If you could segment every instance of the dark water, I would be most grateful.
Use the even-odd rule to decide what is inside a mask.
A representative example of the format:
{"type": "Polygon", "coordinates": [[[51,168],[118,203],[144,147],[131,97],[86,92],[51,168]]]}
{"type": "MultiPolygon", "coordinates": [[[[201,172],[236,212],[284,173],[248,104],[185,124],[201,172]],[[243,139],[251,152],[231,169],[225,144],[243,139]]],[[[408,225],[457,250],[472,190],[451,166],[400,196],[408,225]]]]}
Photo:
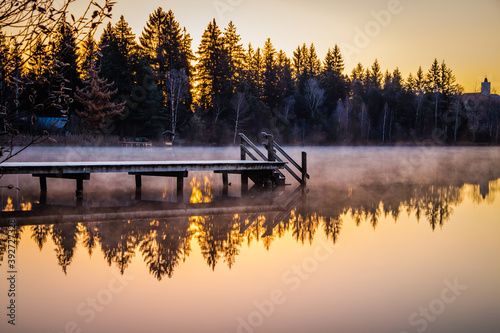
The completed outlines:
{"type": "MultiPolygon", "coordinates": [[[[287,180],[291,185],[283,189],[241,197],[238,176],[230,176],[229,198],[222,198],[221,174],[192,173],[185,183],[184,202],[177,204],[174,179],[150,177],[144,179],[141,201],[135,198],[134,177],[123,174],[93,174],[85,186],[83,207],[77,207],[74,197],[74,180],[49,179],[47,205],[40,205],[38,180],[30,176],[4,176],[0,181],[0,202],[3,209],[20,212],[2,212],[0,235],[0,276],[1,332],[409,332],[500,332],[500,241],[500,149],[494,148],[308,148],[310,180],[306,189],[298,187],[290,176],[287,180]],[[9,296],[10,259],[15,263],[15,297],[9,296]],[[9,301],[15,299],[15,326],[8,323],[9,301]],[[17,242],[15,257],[9,257],[9,239],[17,242]],[[15,219],[16,232],[9,234],[8,217],[15,219]]],[[[239,149],[200,148],[145,149],[34,148],[17,158],[25,161],[238,159],[239,149]]],[[[295,157],[299,157],[301,148],[286,148],[295,157]]]]}

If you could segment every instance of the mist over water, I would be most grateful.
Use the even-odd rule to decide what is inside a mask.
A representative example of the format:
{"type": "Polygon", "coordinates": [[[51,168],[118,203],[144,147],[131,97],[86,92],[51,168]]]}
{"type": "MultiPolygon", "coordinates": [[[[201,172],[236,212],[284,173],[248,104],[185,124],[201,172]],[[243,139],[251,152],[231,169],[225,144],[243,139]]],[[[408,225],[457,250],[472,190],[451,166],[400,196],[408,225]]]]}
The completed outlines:
{"type": "MultiPolygon", "coordinates": [[[[239,175],[230,175],[229,199],[222,198],[222,175],[208,172],[191,172],[184,184],[184,203],[176,204],[176,179],[161,177],[143,177],[142,200],[136,200],[134,177],[125,173],[92,174],[90,181],[84,181],[84,208],[75,208],[75,180],[48,179],[47,207],[39,207],[39,179],[26,175],[6,175],[0,179],[2,208],[7,208],[10,199],[13,209],[21,210],[21,203],[32,203],[32,213],[66,217],[66,222],[31,225],[16,214],[19,225],[19,272],[23,276],[18,303],[25,316],[19,323],[20,330],[63,331],[67,322],[75,322],[82,331],[97,332],[117,331],[234,332],[444,332],[499,331],[500,268],[495,263],[500,246],[496,238],[500,231],[500,152],[499,148],[382,147],[284,147],[300,163],[301,150],[307,151],[309,179],[306,192],[287,174],[287,187],[241,198],[239,175]],[[106,299],[109,284],[118,276],[129,278],[121,291],[106,299]],[[89,297],[94,298],[103,309],[90,319],[89,297]],[[57,304],[45,305],[55,292],[59,296],[57,304]],[[466,289],[447,291],[454,283],[466,289]],[[20,190],[8,189],[9,183],[20,190]]],[[[239,148],[174,147],[170,148],[104,148],[36,147],[20,155],[16,161],[124,161],[239,160],[239,148]]],[[[5,230],[0,227],[0,274],[6,274],[5,230]]],[[[11,327],[0,321],[0,331],[10,331],[11,327]]],[[[0,304],[5,304],[5,294],[0,289],[0,304]]]]}

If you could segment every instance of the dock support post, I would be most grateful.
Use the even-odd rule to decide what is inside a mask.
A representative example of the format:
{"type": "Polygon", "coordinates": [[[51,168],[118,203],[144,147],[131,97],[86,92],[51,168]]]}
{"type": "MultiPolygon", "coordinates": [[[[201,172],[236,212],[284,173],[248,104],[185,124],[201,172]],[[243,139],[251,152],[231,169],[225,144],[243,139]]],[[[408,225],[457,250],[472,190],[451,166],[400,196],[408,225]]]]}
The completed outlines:
{"type": "Polygon", "coordinates": [[[76,197],[79,198],[83,198],[83,178],[77,178],[76,181],[76,197]]]}
{"type": "Polygon", "coordinates": [[[178,176],[177,179],[177,201],[179,202],[183,202],[184,198],[183,194],[184,180],[183,176],[178,176]]]}
{"type": "Polygon", "coordinates": [[[142,179],[140,174],[136,174],[135,177],[136,189],[141,189],[142,187],[142,179]]]}
{"type": "Polygon", "coordinates": [[[47,191],[41,191],[40,193],[39,202],[41,205],[45,205],[47,202],[47,191]]]}
{"type": "Polygon", "coordinates": [[[228,189],[229,185],[228,178],[228,174],[227,172],[223,172],[222,174],[223,182],[223,186],[222,195],[224,196],[228,196],[228,189]]]}
{"type": "Polygon", "coordinates": [[[76,178],[76,183],[77,187],[76,192],[76,200],[77,206],[82,206],[83,204],[83,178],[76,178]]]}
{"type": "Polygon", "coordinates": [[[142,178],[140,174],[136,174],[135,177],[136,189],[135,196],[135,200],[141,200],[142,198],[142,178]]]}
{"type": "Polygon", "coordinates": [[[42,176],[39,177],[40,185],[40,191],[43,192],[47,192],[47,182],[46,177],[42,176]]]}
{"type": "Polygon", "coordinates": [[[307,154],[304,150],[302,153],[302,165],[301,169],[302,173],[302,180],[301,184],[304,185],[308,184],[307,183],[307,154]]]}

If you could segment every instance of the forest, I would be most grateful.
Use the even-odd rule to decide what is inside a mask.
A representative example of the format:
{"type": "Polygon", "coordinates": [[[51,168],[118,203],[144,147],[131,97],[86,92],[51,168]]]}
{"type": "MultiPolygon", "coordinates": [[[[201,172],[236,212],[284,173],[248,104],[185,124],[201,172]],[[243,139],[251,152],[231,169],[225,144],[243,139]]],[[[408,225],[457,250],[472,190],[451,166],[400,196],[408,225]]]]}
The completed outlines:
{"type": "Polygon", "coordinates": [[[4,134],[36,136],[45,133],[64,135],[88,134],[105,138],[161,140],[167,137],[176,143],[225,145],[237,142],[237,133],[243,132],[254,138],[262,131],[272,132],[281,143],[292,144],[346,145],[353,144],[497,144],[500,121],[500,99],[494,98],[464,99],[463,90],[445,61],[434,59],[428,69],[419,68],[405,79],[398,68],[383,71],[377,59],[366,67],[360,63],[350,72],[346,69],[340,48],[333,44],[322,60],[313,45],[300,44],[289,58],[282,50],[276,50],[270,38],[261,46],[243,45],[235,24],[231,21],[225,29],[218,26],[215,19],[208,23],[197,49],[193,52],[192,37],[176,19],[173,12],[157,8],[149,17],[140,36],[136,37],[123,15],[115,25],[108,22],[99,38],[92,29],[80,39],[73,15],[64,14],[51,33],[33,35],[29,44],[0,31],[0,116],[4,134]]]}

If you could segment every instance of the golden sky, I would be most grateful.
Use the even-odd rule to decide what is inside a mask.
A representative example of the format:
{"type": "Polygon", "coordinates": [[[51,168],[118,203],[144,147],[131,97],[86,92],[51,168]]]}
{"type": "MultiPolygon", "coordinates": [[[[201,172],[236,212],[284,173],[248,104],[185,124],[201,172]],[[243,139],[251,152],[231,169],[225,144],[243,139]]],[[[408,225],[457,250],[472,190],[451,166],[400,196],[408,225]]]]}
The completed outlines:
{"type": "Polygon", "coordinates": [[[165,10],[172,9],[181,26],[185,26],[193,38],[193,50],[197,51],[201,35],[209,23],[214,17],[222,30],[232,19],[245,47],[250,41],[255,48],[263,45],[266,39],[270,37],[277,50],[283,49],[290,58],[298,45],[314,43],[319,57],[323,59],[328,48],[338,43],[346,61],[346,72],[350,73],[359,61],[367,68],[377,58],[384,72],[399,67],[405,77],[412,71],[414,75],[420,65],[426,73],[435,57],[440,61],[445,60],[467,92],[477,91],[486,75],[492,84],[492,89],[500,94],[500,43],[497,36],[500,31],[500,0],[478,0],[474,1],[456,0],[323,0],[170,0],[118,0],[113,10],[112,24],[123,14],[137,36],[141,34],[150,13],[160,6],[165,10]]]}

